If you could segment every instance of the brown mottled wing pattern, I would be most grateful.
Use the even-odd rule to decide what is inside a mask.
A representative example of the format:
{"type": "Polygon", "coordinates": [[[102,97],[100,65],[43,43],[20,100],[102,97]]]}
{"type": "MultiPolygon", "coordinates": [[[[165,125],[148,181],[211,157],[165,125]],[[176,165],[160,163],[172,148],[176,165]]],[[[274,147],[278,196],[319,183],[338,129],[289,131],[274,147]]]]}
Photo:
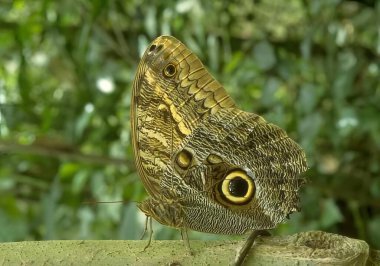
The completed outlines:
{"type": "Polygon", "coordinates": [[[305,153],[298,144],[289,138],[284,130],[268,122],[258,115],[238,109],[220,84],[208,72],[197,57],[184,45],[173,37],[161,36],[150,44],[139,64],[133,87],[131,112],[133,145],[138,172],[147,190],[151,197],[139,204],[139,208],[148,216],[153,218],[163,224],[179,228],[188,228],[204,232],[230,234],[241,234],[250,229],[266,229],[273,228],[289,214],[296,211],[298,202],[298,190],[303,182],[299,175],[307,169],[305,153]]]}
{"type": "Polygon", "coordinates": [[[139,64],[133,87],[131,112],[132,130],[132,140],[136,163],[139,174],[149,194],[157,196],[160,192],[160,180],[170,161],[173,150],[179,147],[185,137],[189,135],[205,117],[215,113],[222,108],[229,108],[235,105],[219,82],[210,75],[201,62],[189,49],[174,37],[166,36],[161,36],[151,43],[144,54],[139,64]]]}
{"type": "MultiPolygon", "coordinates": [[[[182,144],[179,150],[190,150],[195,151],[193,160],[203,163],[187,171],[185,179],[189,185],[184,188],[180,186],[175,189],[179,192],[177,198],[182,198],[181,204],[183,208],[183,225],[198,231],[227,234],[242,234],[248,229],[271,229],[284,220],[286,216],[298,209],[299,198],[298,191],[304,180],[299,175],[307,169],[305,154],[301,147],[287,136],[286,132],[277,126],[269,123],[256,114],[245,112],[236,108],[230,108],[221,110],[205,119],[182,144]],[[255,183],[256,193],[254,197],[247,205],[226,205],[215,197],[215,192],[212,188],[225,177],[224,173],[238,168],[250,173],[255,183]],[[222,162],[213,167],[207,163],[207,159],[210,154],[219,156],[222,162]],[[201,175],[207,173],[203,181],[201,175]]],[[[170,185],[170,180],[165,178],[168,182],[168,188],[170,185]]]]}

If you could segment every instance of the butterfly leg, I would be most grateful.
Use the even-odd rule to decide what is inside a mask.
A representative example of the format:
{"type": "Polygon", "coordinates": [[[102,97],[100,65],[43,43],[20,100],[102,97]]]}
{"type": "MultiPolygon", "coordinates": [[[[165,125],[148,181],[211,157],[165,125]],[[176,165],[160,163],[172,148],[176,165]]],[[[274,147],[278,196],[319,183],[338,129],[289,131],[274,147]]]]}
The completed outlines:
{"type": "Polygon", "coordinates": [[[182,240],[183,240],[186,247],[188,251],[189,255],[193,255],[193,253],[190,247],[188,235],[187,230],[186,228],[182,228],[180,229],[182,240]]]}
{"type": "Polygon", "coordinates": [[[248,238],[241,249],[238,252],[233,265],[235,266],[239,266],[242,265],[243,262],[257,237],[260,236],[268,236],[271,234],[266,230],[254,230],[249,236],[248,238]]]}
{"type": "Polygon", "coordinates": [[[140,238],[141,241],[144,237],[147,231],[148,223],[149,216],[146,216],[145,225],[143,232],[140,238]]]}
{"type": "Polygon", "coordinates": [[[144,235],[147,229],[148,221],[149,219],[149,239],[147,244],[144,248],[143,251],[144,251],[150,246],[152,238],[153,232],[152,222],[152,218],[149,216],[147,216],[146,223],[146,228],[145,226],[144,235]]]}

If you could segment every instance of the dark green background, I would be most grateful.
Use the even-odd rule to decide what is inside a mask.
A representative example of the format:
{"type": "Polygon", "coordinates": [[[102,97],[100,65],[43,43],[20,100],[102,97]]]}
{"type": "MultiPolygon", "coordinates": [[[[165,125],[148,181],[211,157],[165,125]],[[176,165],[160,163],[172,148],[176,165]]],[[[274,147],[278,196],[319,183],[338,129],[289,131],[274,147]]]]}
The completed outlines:
{"type": "MultiPolygon", "coordinates": [[[[131,85],[140,56],[150,41],[162,34],[171,34],[184,42],[194,51],[244,110],[261,114],[269,121],[281,126],[305,148],[310,169],[306,174],[309,182],[302,192],[302,211],[277,228],[274,234],[286,234],[309,230],[323,230],[363,239],[380,249],[380,32],[380,5],[375,1],[347,1],[333,0],[311,1],[292,0],[192,1],[146,1],[140,0],[122,1],[84,0],[52,1],[2,0],[0,7],[0,241],[55,239],[137,239],[142,231],[145,217],[136,209],[136,203],[147,196],[135,171],[130,140],[130,108],[131,85]],[[121,200],[125,203],[93,203],[121,200]]],[[[181,238],[177,231],[155,224],[155,239],[181,238]]],[[[191,239],[209,239],[220,236],[192,233],[191,239]]]]}

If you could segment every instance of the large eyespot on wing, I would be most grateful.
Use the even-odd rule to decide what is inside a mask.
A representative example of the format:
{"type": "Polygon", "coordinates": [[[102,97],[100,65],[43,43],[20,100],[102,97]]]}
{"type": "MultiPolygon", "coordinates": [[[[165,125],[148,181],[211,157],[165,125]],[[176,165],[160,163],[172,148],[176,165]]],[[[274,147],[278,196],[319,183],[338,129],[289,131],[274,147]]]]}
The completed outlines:
{"type": "Polygon", "coordinates": [[[148,47],[139,63],[133,85],[131,111],[132,142],[136,165],[140,176],[149,194],[153,195],[160,192],[160,180],[173,155],[173,151],[177,150],[181,143],[199,124],[206,117],[217,112],[222,109],[233,107],[234,103],[220,83],[214,79],[201,62],[185,45],[173,37],[169,36],[161,36],[154,40],[148,47]]]}
{"type": "Polygon", "coordinates": [[[216,186],[217,190],[215,194],[217,195],[219,202],[223,202],[227,205],[244,205],[249,204],[254,197],[255,193],[255,185],[253,177],[247,174],[244,170],[240,169],[234,169],[226,174],[221,181],[218,186],[216,186]]]}

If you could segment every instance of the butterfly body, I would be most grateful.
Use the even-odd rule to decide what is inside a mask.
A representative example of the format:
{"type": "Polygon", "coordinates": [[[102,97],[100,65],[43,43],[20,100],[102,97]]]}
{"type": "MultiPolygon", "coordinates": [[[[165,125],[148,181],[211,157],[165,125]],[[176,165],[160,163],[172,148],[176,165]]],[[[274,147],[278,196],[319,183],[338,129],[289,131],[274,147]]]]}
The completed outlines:
{"type": "Polygon", "coordinates": [[[273,228],[289,214],[297,210],[298,198],[298,191],[303,182],[299,175],[307,169],[305,155],[302,149],[280,128],[267,122],[258,115],[239,110],[221,85],[212,77],[200,61],[184,44],[170,36],[161,36],[151,43],[140,62],[135,79],[132,98],[132,136],[137,169],[150,197],[138,206],[147,216],[152,217],[164,225],[210,233],[227,234],[244,234],[247,230],[268,229],[273,228]]]}

